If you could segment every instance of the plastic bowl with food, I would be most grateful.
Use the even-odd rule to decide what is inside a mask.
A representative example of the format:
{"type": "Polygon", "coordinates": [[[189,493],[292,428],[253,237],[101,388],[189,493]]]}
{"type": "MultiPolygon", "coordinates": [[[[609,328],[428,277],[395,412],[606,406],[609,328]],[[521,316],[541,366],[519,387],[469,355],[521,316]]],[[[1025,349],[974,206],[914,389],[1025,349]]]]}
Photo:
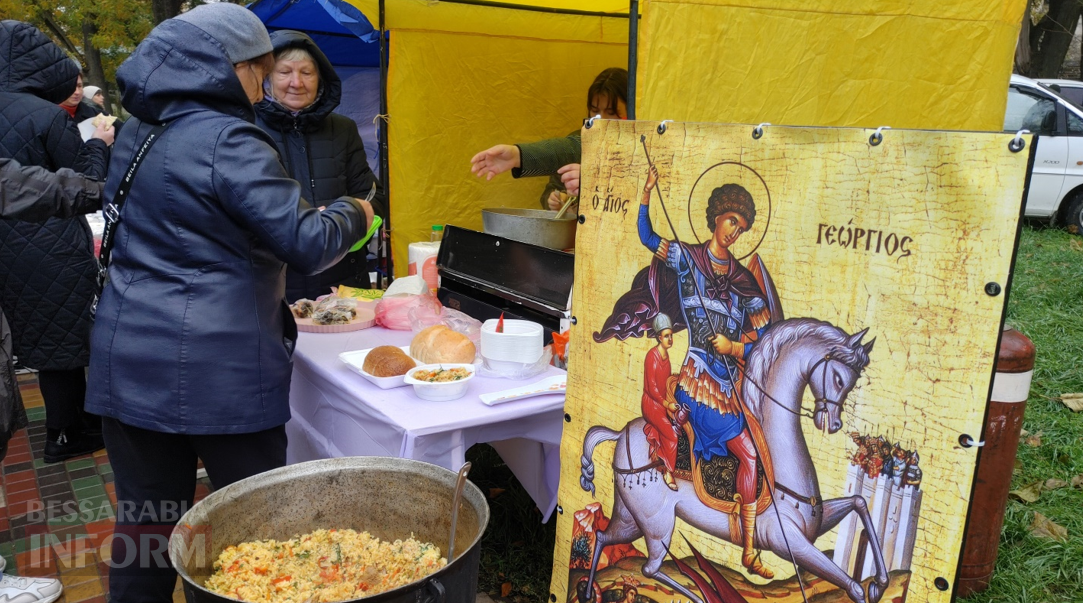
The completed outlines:
{"type": "Polygon", "coordinates": [[[405,376],[405,382],[413,386],[415,394],[421,399],[433,401],[446,401],[458,399],[464,396],[468,388],[468,382],[474,377],[475,367],[471,364],[458,364],[446,363],[422,365],[408,371],[405,376]]]}

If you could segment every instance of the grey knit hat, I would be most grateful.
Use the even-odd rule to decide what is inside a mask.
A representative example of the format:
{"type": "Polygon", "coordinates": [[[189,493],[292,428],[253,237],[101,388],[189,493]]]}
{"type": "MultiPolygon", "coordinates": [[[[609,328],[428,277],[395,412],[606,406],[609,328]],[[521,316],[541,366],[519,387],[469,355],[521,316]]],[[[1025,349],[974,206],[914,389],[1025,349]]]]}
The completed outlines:
{"type": "Polygon", "coordinates": [[[241,6],[227,2],[216,2],[201,5],[176,17],[176,19],[189,23],[201,29],[217,40],[224,46],[231,63],[235,64],[264,55],[274,51],[266,28],[259,18],[251,11],[241,6]]]}

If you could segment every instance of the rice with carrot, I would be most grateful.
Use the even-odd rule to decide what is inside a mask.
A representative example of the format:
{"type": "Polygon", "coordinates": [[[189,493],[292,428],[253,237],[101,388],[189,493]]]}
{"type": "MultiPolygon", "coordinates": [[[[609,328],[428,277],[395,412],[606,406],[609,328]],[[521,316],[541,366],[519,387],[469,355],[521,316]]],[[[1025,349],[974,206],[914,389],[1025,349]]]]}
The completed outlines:
{"type": "Polygon", "coordinates": [[[373,595],[416,581],[444,567],[447,563],[437,546],[410,538],[392,542],[382,541],[368,533],[347,530],[319,530],[285,541],[268,540],[249,542],[225,548],[214,563],[214,572],[204,585],[210,590],[221,595],[254,603],[304,603],[310,600],[315,603],[328,603],[351,600],[373,595]]]}

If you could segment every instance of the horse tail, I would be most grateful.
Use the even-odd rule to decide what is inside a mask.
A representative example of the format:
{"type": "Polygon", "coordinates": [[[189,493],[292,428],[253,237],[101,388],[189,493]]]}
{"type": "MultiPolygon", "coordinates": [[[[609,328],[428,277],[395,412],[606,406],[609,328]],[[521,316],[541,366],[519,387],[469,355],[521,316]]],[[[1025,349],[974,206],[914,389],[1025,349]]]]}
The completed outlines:
{"type": "Polygon", "coordinates": [[[595,426],[589,429],[584,439],[583,452],[581,459],[581,473],[580,484],[583,489],[595,496],[595,486],[593,482],[595,473],[595,468],[592,458],[595,447],[602,442],[615,441],[620,437],[620,433],[604,426],[595,426]]]}

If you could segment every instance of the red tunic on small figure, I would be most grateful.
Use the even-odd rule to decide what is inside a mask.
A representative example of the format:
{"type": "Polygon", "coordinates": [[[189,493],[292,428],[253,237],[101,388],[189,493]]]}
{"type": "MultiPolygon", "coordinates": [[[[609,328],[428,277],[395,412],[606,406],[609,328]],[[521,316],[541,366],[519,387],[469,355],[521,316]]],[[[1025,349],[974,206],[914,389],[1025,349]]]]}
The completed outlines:
{"type": "Polygon", "coordinates": [[[652,454],[661,459],[670,473],[674,471],[678,439],[676,428],[667,414],[666,391],[666,383],[672,373],[669,358],[663,359],[659,351],[660,345],[649,349],[645,359],[644,374],[644,391],[642,399],[642,414],[647,423],[644,427],[644,432],[652,454]]]}

